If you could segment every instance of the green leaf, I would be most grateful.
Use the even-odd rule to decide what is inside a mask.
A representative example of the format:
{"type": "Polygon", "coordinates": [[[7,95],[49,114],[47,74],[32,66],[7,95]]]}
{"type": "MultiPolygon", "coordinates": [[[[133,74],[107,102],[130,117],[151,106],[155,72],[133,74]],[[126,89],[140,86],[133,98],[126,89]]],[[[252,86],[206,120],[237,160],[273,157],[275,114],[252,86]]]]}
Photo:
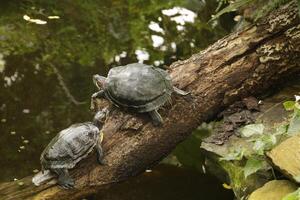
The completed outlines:
{"type": "Polygon", "coordinates": [[[251,125],[247,125],[242,128],[241,128],[240,132],[241,130],[241,135],[244,137],[250,137],[254,135],[262,135],[264,130],[264,125],[262,124],[249,124],[251,125]]]}
{"type": "Polygon", "coordinates": [[[300,133],[300,114],[298,110],[295,110],[295,111],[289,125],[287,132],[288,135],[294,135],[300,133]]]}
{"type": "Polygon", "coordinates": [[[295,101],[287,101],[283,103],[283,107],[284,105],[285,110],[289,111],[294,110],[295,105],[295,101]]]}
{"type": "Polygon", "coordinates": [[[209,22],[214,20],[218,18],[222,15],[226,13],[232,12],[235,11],[245,5],[249,3],[254,0],[238,0],[234,2],[229,5],[217,13],[211,18],[209,22]]]}
{"type": "Polygon", "coordinates": [[[300,106],[299,102],[296,102],[295,105],[295,109],[300,110],[300,106]]]}
{"type": "Polygon", "coordinates": [[[262,140],[259,140],[255,141],[255,142],[253,146],[253,150],[259,155],[264,155],[265,144],[262,140]]]}
{"type": "Polygon", "coordinates": [[[259,155],[264,155],[264,153],[266,150],[270,150],[277,142],[276,136],[274,135],[263,135],[263,136],[255,140],[253,141],[255,141],[253,146],[253,150],[259,155]]]}
{"type": "Polygon", "coordinates": [[[285,135],[287,132],[289,125],[287,124],[282,124],[284,125],[280,125],[280,126],[276,128],[276,132],[273,134],[277,136],[278,135],[285,135]]]}
{"type": "Polygon", "coordinates": [[[286,195],[286,196],[281,199],[283,200],[299,200],[300,198],[300,189],[299,187],[296,191],[286,195]]]}
{"type": "Polygon", "coordinates": [[[264,164],[264,160],[262,160],[254,158],[249,158],[251,159],[248,159],[244,168],[244,174],[245,178],[263,168],[264,164]]]}
{"type": "Polygon", "coordinates": [[[245,152],[245,148],[243,148],[239,147],[239,148],[233,150],[235,151],[231,152],[225,156],[221,158],[220,157],[220,161],[224,160],[226,161],[241,160],[242,160],[243,157],[245,152]]]}

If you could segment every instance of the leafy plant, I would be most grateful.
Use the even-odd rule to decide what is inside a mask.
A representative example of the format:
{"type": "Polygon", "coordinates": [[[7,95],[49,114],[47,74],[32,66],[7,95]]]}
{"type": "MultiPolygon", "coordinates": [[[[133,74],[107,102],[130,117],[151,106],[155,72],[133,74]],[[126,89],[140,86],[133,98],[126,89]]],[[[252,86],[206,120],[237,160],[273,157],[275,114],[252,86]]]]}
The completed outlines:
{"type": "Polygon", "coordinates": [[[282,200],[299,200],[300,198],[300,189],[299,187],[296,191],[285,196],[282,200]]]}
{"type": "Polygon", "coordinates": [[[257,11],[253,13],[253,17],[254,21],[258,21],[257,20],[271,12],[273,10],[279,7],[279,6],[284,4],[285,3],[289,2],[291,0],[270,0],[266,3],[265,1],[261,1],[263,2],[261,7],[258,9],[257,10],[257,11]]]}
{"type": "Polygon", "coordinates": [[[283,103],[283,105],[285,109],[285,110],[290,111],[294,110],[295,106],[295,101],[287,101],[283,103]]]}
{"type": "MultiPolygon", "coordinates": [[[[223,15],[223,14],[236,11],[245,7],[249,7],[254,6],[255,8],[252,12],[250,17],[253,21],[257,21],[257,20],[271,12],[273,10],[277,8],[281,5],[290,1],[291,0],[267,0],[269,1],[263,0],[237,0],[233,2],[232,2],[226,7],[217,12],[212,18],[211,21],[216,19],[223,15]]],[[[219,4],[218,8],[222,7],[228,1],[222,0],[219,3],[219,4]]],[[[299,0],[298,1],[298,5],[300,5],[299,0]]],[[[299,13],[300,15],[300,10],[299,13]]]]}
{"type": "Polygon", "coordinates": [[[260,159],[258,158],[252,157],[248,159],[245,166],[244,167],[244,174],[245,178],[261,169],[265,166],[266,162],[265,160],[261,158],[260,159]]]}
{"type": "Polygon", "coordinates": [[[277,142],[276,136],[271,134],[266,134],[254,140],[253,150],[259,155],[264,155],[264,152],[273,148],[277,142]]]}
{"type": "Polygon", "coordinates": [[[229,153],[225,156],[221,158],[220,157],[220,161],[227,161],[242,160],[242,159],[244,156],[245,150],[246,152],[245,148],[239,147],[240,148],[233,149],[233,151],[229,153]]]}
{"type": "Polygon", "coordinates": [[[292,135],[300,133],[300,105],[298,101],[298,96],[294,96],[296,97],[296,100],[294,101],[287,101],[283,103],[284,108],[288,111],[293,111],[292,117],[289,124],[287,129],[287,133],[288,135],[292,135]]]}
{"type": "Polygon", "coordinates": [[[264,131],[264,125],[262,124],[249,124],[251,125],[247,125],[242,128],[241,129],[240,131],[242,136],[245,137],[250,137],[256,135],[262,135],[264,131]]]}
{"type": "Polygon", "coordinates": [[[238,0],[234,2],[229,4],[228,6],[224,8],[214,15],[210,21],[214,20],[218,18],[222,15],[226,13],[227,13],[231,12],[236,11],[243,6],[244,6],[250,3],[255,0],[238,0]]]}

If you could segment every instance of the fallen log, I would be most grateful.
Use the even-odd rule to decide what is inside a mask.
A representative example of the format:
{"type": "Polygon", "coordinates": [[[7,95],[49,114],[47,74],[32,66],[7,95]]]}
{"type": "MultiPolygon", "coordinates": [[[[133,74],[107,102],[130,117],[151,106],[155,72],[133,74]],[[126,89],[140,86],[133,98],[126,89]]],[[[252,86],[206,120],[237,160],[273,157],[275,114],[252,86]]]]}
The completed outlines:
{"type": "Polygon", "coordinates": [[[160,112],[164,119],[164,125],[160,127],[154,127],[147,115],[123,112],[118,109],[113,110],[107,120],[103,131],[105,135],[104,142],[105,159],[108,164],[104,166],[98,166],[94,154],[84,160],[71,172],[71,176],[76,180],[76,190],[64,190],[51,183],[36,187],[31,182],[31,176],[15,182],[4,183],[0,185],[0,199],[10,200],[25,199],[66,199],[76,199],[99,190],[107,188],[110,184],[124,180],[139,173],[156,164],[173,150],[175,146],[186,138],[199,124],[212,118],[225,107],[237,100],[244,97],[263,94],[271,88],[300,70],[300,22],[296,1],[292,1],[276,10],[255,24],[247,27],[241,31],[233,33],[216,42],[205,50],[184,61],[178,61],[170,66],[170,74],[175,85],[180,88],[193,93],[193,102],[188,101],[181,97],[174,97],[172,106],[167,109],[161,109],[160,112]]]}

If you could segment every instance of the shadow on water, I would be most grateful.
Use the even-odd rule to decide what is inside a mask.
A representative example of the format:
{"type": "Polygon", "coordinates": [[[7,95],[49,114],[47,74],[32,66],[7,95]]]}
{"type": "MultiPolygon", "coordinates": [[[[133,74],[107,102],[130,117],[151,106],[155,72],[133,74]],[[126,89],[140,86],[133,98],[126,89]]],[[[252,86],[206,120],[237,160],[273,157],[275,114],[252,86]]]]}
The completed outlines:
{"type": "MultiPolygon", "coordinates": [[[[206,24],[217,7],[217,1],[200,1],[188,0],[162,1],[158,0],[144,1],[116,1],[106,0],[84,1],[59,1],[55,3],[51,1],[30,0],[22,1],[11,0],[2,4],[0,8],[0,156],[1,175],[0,182],[12,181],[29,175],[40,169],[39,157],[42,151],[52,138],[61,130],[74,123],[91,120],[92,114],[89,110],[90,95],[96,90],[91,80],[92,74],[98,73],[105,75],[109,68],[134,62],[142,62],[160,67],[166,67],[176,60],[185,59],[204,48],[229,32],[233,25],[232,16],[227,16],[218,23],[206,24]],[[78,102],[87,102],[76,106],[67,94],[69,92],[78,102]],[[30,19],[40,19],[39,23],[28,21],[30,19]],[[182,20],[177,21],[180,15],[182,20]],[[64,89],[65,85],[68,91],[64,89]]],[[[95,199],[119,199],[130,199],[134,196],[144,199],[201,199],[208,193],[212,193],[205,199],[224,199],[228,194],[214,178],[197,172],[174,167],[159,166],[151,173],[147,173],[114,187],[106,193],[93,197],[95,199]]],[[[187,154],[179,150],[179,154],[187,154]]]]}
{"type": "Polygon", "coordinates": [[[132,178],[125,182],[115,185],[107,191],[88,197],[87,200],[136,200],[140,199],[145,200],[222,200],[233,200],[233,194],[231,190],[224,189],[221,183],[213,176],[206,174],[202,174],[195,170],[190,170],[169,165],[161,165],[156,166],[151,172],[146,172],[139,176],[132,178]]]}

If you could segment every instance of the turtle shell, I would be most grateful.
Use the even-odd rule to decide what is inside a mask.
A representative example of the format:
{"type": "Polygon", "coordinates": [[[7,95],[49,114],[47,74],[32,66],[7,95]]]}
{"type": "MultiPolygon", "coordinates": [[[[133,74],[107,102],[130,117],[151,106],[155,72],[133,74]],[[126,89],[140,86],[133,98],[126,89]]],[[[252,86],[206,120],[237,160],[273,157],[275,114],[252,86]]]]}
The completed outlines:
{"type": "Polygon", "coordinates": [[[63,130],[56,135],[41,154],[41,163],[44,169],[67,168],[73,168],[77,163],[88,155],[93,149],[97,143],[100,133],[99,129],[91,122],[84,123],[75,124],[66,129],[63,130]]]}
{"type": "Polygon", "coordinates": [[[170,77],[167,72],[161,69],[148,65],[138,63],[128,64],[130,65],[116,67],[111,69],[108,74],[104,88],[105,94],[107,98],[113,102],[117,106],[129,108],[133,109],[138,112],[148,112],[156,109],[163,105],[166,101],[170,99],[173,88],[170,77]]]}

